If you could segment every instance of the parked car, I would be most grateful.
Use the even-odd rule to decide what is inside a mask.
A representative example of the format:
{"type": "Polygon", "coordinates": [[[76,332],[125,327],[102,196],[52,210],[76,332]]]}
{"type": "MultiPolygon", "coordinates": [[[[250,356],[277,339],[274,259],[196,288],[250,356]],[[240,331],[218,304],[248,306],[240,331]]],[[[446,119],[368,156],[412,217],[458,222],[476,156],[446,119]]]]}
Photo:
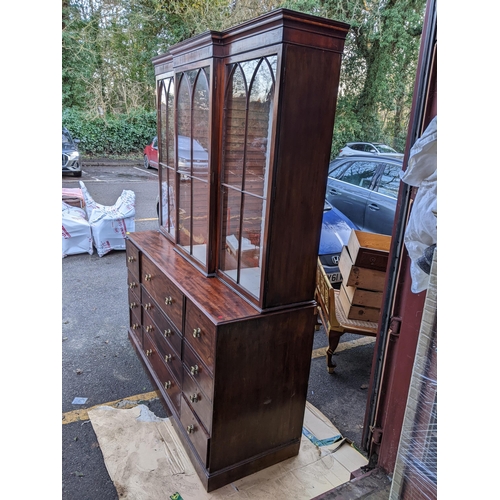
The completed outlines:
{"type": "Polygon", "coordinates": [[[152,142],[145,146],[143,154],[144,154],[144,168],[148,169],[150,168],[154,168],[158,170],[158,144],[157,137],[153,137],[152,142]]]}
{"type": "Polygon", "coordinates": [[[402,168],[402,160],[374,155],[369,156],[360,155],[337,158],[329,164],[326,194],[326,199],[362,231],[391,235],[392,231],[397,199],[400,183],[400,175],[402,168]]]}
{"type": "Polygon", "coordinates": [[[325,200],[320,239],[319,251],[318,253],[320,261],[332,285],[332,286],[339,285],[342,280],[338,265],[342,247],[348,243],[349,237],[353,229],[358,229],[355,224],[351,221],[342,213],[325,200]]]}
{"type": "Polygon", "coordinates": [[[62,126],[62,173],[72,173],[76,177],[81,177],[82,173],[81,159],[78,147],[79,139],[74,139],[68,129],[62,126]]]}
{"type": "MultiPolygon", "coordinates": [[[[180,135],[178,137],[178,170],[181,171],[190,172],[191,152],[191,138],[180,135]]],[[[193,138],[193,173],[207,173],[208,165],[208,153],[198,141],[193,138]]],[[[148,169],[153,168],[158,169],[158,144],[157,137],[154,137],[150,144],[147,145],[144,149],[144,167],[148,169]]]]}
{"type": "Polygon", "coordinates": [[[380,155],[398,158],[402,160],[404,156],[403,153],[399,153],[395,150],[389,146],[384,144],[379,143],[357,142],[351,142],[346,144],[346,146],[340,150],[338,157],[350,156],[355,155],[380,155]]]}

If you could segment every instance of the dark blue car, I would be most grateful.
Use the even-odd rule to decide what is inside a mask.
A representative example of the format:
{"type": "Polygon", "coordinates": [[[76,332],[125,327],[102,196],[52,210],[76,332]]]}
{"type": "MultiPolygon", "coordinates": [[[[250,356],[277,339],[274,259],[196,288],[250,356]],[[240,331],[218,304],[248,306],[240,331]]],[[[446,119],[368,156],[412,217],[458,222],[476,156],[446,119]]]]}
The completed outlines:
{"type": "Polygon", "coordinates": [[[351,231],[358,228],[355,224],[348,219],[344,214],[334,207],[326,200],[325,201],[319,249],[319,259],[333,287],[334,286],[341,283],[342,279],[338,265],[340,254],[344,245],[347,245],[351,231]]]}

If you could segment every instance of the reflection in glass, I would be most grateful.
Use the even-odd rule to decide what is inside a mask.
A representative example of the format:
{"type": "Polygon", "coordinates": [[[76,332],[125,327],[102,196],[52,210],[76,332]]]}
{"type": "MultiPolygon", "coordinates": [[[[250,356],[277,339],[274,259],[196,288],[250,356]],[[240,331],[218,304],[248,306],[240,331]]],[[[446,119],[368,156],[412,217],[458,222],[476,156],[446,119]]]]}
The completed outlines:
{"type": "Polygon", "coordinates": [[[159,151],[160,177],[161,185],[159,211],[160,224],[164,231],[175,237],[175,208],[174,185],[175,176],[174,165],[174,90],[174,80],[172,76],[159,81],[159,141],[161,145],[159,151]]]}
{"type": "Polygon", "coordinates": [[[221,192],[223,193],[222,208],[222,232],[220,270],[256,298],[260,297],[263,243],[270,155],[268,146],[270,142],[275,74],[276,68],[276,56],[228,65],[228,85],[226,89],[224,125],[224,155],[221,192]]]}
{"type": "Polygon", "coordinates": [[[208,175],[209,169],[209,91],[209,68],[194,69],[177,75],[179,80],[177,107],[177,167],[179,202],[179,228],[176,242],[188,253],[203,265],[207,266],[208,223],[209,203],[208,175]]]}

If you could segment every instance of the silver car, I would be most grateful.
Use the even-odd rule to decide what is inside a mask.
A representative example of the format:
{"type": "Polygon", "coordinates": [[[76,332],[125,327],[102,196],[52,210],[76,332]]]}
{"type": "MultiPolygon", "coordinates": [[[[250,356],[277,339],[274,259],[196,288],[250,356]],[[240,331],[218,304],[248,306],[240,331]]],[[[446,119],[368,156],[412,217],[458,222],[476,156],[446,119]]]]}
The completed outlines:
{"type": "Polygon", "coordinates": [[[338,157],[350,156],[355,155],[380,155],[403,159],[404,155],[398,152],[391,147],[387,145],[381,143],[357,142],[351,142],[346,144],[346,146],[340,150],[338,157]]]}
{"type": "Polygon", "coordinates": [[[70,173],[77,177],[81,177],[82,173],[81,159],[78,147],[79,140],[73,138],[69,131],[64,127],[62,127],[62,174],[70,173]]]}
{"type": "Polygon", "coordinates": [[[372,155],[361,155],[337,158],[329,164],[326,198],[330,203],[352,221],[360,230],[369,232],[391,235],[400,183],[400,173],[402,169],[402,161],[397,159],[372,155]]]}

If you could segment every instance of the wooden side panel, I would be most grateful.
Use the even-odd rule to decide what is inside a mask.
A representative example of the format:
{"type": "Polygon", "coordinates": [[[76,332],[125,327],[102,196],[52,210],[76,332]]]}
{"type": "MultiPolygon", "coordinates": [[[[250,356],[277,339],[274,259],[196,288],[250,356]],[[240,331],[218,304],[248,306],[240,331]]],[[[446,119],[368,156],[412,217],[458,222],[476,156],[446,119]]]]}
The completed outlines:
{"type": "Polygon", "coordinates": [[[210,473],[262,454],[271,453],[287,444],[300,441],[306,398],[315,320],[314,305],[280,313],[268,314],[252,320],[229,324],[219,328],[217,339],[217,354],[214,396],[214,413],[216,417],[212,425],[212,439],[210,457],[210,473]]]}
{"type": "Polygon", "coordinates": [[[336,102],[341,59],[340,54],[290,45],[284,47],[283,66],[285,73],[280,91],[279,113],[277,135],[278,152],[275,160],[274,179],[275,187],[272,193],[268,248],[282,249],[269,253],[266,270],[268,278],[263,299],[263,308],[308,301],[314,298],[315,277],[325,193],[336,102]]]}

